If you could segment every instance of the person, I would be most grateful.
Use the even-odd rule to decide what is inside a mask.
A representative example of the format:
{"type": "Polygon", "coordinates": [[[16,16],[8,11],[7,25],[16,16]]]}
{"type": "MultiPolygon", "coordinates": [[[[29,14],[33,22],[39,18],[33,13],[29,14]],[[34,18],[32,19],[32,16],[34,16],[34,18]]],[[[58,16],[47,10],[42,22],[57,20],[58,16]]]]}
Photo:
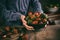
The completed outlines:
{"type": "Polygon", "coordinates": [[[38,0],[5,0],[3,1],[5,2],[1,1],[0,5],[4,8],[1,10],[5,19],[5,23],[8,27],[9,26],[16,23],[17,24],[21,25],[21,19],[23,24],[27,30],[31,30],[32,27],[31,27],[26,24],[27,22],[23,19],[25,19],[25,15],[26,15],[29,8],[30,3],[32,8],[33,7],[34,12],[40,11],[39,12],[43,13],[41,6],[41,5],[38,0]]]}
{"type": "Polygon", "coordinates": [[[5,19],[5,24],[6,26],[17,25],[24,25],[24,27],[28,30],[30,30],[34,28],[32,26],[28,26],[26,21],[24,20],[27,13],[30,7],[31,7],[34,12],[38,12],[43,13],[43,11],[41,7],[41,2],[40,4],[39,0],[2,0],[4,1],[0,0],[0,5],[2,6],[2,10],[1,9],[0,11],[2,11],[2,17],[5,19]]]}

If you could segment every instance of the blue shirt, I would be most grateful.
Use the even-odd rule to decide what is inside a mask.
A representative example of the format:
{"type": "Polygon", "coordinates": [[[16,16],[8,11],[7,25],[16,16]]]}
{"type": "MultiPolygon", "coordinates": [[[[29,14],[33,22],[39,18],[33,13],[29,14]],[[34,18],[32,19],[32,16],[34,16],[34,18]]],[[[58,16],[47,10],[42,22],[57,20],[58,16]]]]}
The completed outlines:
{"type": "Polygon", "coordinates": [[[3,8],[2,13],[3,11],[3,15],[7,22],[8,21],[15,21],[19,19],[20,19],[20,15],[26,15],[27,11],[28,11],[29,7],[32,7],[34,12],[39,12],[43,13],[40,2],[37,0],[3,0],[4,2],[5,3],[0,3],[0,4],[3,8]]]}

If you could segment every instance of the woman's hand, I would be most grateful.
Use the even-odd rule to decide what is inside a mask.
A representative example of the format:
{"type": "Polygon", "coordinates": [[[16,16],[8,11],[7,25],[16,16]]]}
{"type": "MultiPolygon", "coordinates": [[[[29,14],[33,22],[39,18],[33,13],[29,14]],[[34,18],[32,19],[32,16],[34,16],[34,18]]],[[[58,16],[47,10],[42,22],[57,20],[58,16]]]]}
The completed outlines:
{"type": "Polygon", "coordinates": [[[27,30],[33,30],[35,29],[31,26],[26,25],[28,24],[23,23],[23,24],[27,30]]]}
{"type": "Polygon", "coordinates": [[[23,24],[27,30],[33,30],[35,29],[31,26],[28,26],[26,21],[25,20],[24,21],[25,17],[24,15],[21,15],[21,19],[23,23],[23,24]]]}

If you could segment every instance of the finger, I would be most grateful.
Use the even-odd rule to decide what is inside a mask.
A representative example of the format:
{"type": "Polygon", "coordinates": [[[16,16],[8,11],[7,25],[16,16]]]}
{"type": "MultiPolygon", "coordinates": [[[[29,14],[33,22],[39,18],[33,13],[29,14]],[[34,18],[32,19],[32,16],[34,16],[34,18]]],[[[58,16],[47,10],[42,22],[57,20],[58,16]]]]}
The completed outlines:
{"type": "Polygon", "coordinates": [[[27,29],[30,30],[35,30],[33,29],[27,29]]]}
{"type": "Polygon", "coordinates": [[[28,30],[34,30],[34,28],[28,28],[28,30]]]}
{"type": "Polygon", "coordinates": [[[35,29],[31,26],[29,26],[30,29],[35,29]]]}
{"type": "Polygon", "coordinates": [[[34,29],[32,26],[29,28],[34,29]]]}

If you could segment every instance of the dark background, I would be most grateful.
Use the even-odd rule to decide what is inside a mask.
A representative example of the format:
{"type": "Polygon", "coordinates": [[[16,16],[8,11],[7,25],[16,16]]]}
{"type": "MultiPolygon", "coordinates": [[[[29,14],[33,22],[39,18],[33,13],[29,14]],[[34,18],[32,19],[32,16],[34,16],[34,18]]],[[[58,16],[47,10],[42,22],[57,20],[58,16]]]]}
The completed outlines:
{"type": "Polygon", "coordinates": [[[48,12],[47,7],[50,7],[48,8],[56,6],[59,7],[58,13],[59,12],[60,14],[59,9],[60,11],[60,0],[38,0],[41,2],[43,10],[45,11],[43,12],[48,12]]]}

